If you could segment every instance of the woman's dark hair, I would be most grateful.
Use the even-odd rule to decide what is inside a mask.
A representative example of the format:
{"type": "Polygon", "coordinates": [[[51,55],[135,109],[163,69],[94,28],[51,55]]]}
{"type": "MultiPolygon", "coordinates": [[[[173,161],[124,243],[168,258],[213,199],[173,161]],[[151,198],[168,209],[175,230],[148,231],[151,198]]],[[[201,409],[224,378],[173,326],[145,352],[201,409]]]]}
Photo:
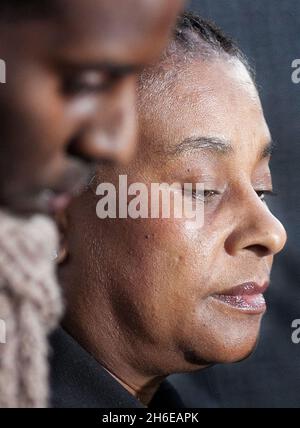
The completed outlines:
{"type": "Polygon", "coordinates": [[[187,12],[180,16],[179,16],[175,30],[174,40],[178,47],[187,52],[198,54],[205,56],[211,54],[225,54],[240,59],[243,63],[246,59],[236,43],[212,22],[204,19],[198,15],[190,12],[187,12]]]}
{"type": "Polygon", "coordinates": [[[192,12],[184,12],[178,19],[174,34],[160,61],[159,65],[144,71],[140,80],[140,89],[152,83],[160,81],[160,86],[168,87],[174,75],[182,71],[182,67],[185,63],[189,63],[198,58],[209,61],[221,57],[229,59],[236,59],[242,62],[248,71],[255,84],[255,74],[246,57],[239,48],[235,42],[213,23],[192,12]]]}

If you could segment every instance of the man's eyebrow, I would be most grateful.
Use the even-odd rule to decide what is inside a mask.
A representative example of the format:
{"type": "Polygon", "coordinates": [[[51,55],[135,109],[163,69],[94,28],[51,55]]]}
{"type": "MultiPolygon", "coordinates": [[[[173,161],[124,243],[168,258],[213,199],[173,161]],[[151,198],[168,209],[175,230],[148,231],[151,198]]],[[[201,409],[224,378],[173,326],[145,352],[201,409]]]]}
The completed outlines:
{"type": "Polygon", "coordinates": [[[72,71],[81,72],[90,70],[109,73],[109,74],[117,76],[124,76],[139,73],[143,68],[143,66],[139,64],[120,64],[116,62],[108,62],[102,61],[104,62],[86,61],[75,61],[69,60],[71,61],[64,61],[59,65],[63,68],[72,71]]]}
{"type": "Polygon", "coordinates": [[[188,153],[193,152],[197,150],[208,150],[213,152],[217,154],[227,154],[232,152],[233,148],[231,144],[228,140],[218,137],[187,137],[179,144],[175,147],[173,147],[168,150],[168,154],[175,156],[177,156],[184,153],[188,153]]]}

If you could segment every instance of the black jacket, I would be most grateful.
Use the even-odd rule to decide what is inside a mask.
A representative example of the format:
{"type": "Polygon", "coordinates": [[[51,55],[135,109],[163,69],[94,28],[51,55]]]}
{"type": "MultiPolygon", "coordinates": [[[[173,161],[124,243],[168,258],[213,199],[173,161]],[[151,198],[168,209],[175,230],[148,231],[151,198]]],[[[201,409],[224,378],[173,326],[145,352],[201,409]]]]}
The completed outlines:
{"type": "MultiPolygon", "coordinates": [[[[58,408],[144,408],[145,406],[137,399],[133,396],[118,382],[86,351],[64,330],[60,327],[52,336],[50,341],[52,350],[50,359],[51,373],[51,407],[58,408]]],[[[164,381],[155,395],[148,408],[182,408],[184,405],[176,391],[168,381],[164,381]]]]}

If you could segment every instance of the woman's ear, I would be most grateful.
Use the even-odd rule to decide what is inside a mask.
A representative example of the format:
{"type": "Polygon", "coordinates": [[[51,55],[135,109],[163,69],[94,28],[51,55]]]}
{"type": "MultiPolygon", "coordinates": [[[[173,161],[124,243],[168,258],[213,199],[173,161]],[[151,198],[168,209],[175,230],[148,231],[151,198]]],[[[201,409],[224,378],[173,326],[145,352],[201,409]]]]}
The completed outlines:
{"type": "Polygon", "coordinates": [[[59,234],[59,248],[57,248],[55,260],[56,264],[58,265],[62,264],[66,262],[68,257],[67,231],[68,230],[67,226],[68,224],[67,213],[66,211],[62,211],[56,215],[55,219],[59,234]]]}

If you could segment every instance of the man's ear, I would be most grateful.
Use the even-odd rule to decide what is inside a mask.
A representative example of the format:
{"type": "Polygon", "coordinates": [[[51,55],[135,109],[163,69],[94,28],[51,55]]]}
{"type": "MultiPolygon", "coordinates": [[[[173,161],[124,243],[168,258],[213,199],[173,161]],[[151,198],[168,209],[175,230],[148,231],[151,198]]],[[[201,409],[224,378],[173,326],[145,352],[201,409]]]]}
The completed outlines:
{"type": "Polygon", "coordinates": [[[56,213],[55,219],[59,234],[59,247],[57,250],[55,260],[56,264],[60,265],[66,262],[68,258],[68,242],[67,238],[68,222],[67,211],[63,211],[57,214],[56,213]]]}

